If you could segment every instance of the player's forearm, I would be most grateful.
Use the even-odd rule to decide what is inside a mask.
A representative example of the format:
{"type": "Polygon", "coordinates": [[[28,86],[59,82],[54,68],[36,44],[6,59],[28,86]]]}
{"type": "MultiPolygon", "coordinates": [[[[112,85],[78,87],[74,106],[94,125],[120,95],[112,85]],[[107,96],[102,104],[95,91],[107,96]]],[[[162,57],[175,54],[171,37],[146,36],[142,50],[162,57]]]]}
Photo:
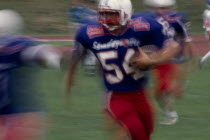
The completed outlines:
{"type": "Polygon", "coordinates": [[[84,55],[84,53],[81,53],[77,51],[72,51],[71,56],[71,60],[70,58],[68,70],[66,77],[66,91],[69,92],[70,92],[71,87],[73,83],[75,72],[78,65],[80,61],[80,59],[81,61],[84,55]]]}
{"type": "Polygon", "coordinates": [[[158,55],[155,55],[157,56],[152,58],[152,62],[153,64],[151,65],[156,65],[166,62],[170,61],[172,58],[176,56],[180,49],[180,47],[178,43],[174,41],[169,41],[164,48],[164,49],[159,52],[158,55]]]}
{"type": "Polygon", "coordinates": [[[66,77],[66,91],[70,92],[71,87],[73,83],[74,76],[77,66],[79,62],[79,60],[73,61],[75,60],[71,59],[70,62],[68,70],[66,77]]]}
{"type": "Polygon", "coordinates": [[[69,97],[73,83],[75,70],[71,68],[72,69],[69,69],[67,74],[65,78],[65,91],[67,97],[68,95],[67,99],[69,97]]]}

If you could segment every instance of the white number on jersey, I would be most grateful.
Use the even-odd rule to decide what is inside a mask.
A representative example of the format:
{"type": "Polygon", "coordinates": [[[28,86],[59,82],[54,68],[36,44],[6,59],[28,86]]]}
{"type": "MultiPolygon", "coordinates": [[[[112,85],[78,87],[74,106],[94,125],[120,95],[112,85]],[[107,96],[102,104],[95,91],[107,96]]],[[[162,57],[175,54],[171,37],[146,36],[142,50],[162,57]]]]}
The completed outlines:
{"type": "Polygon", "coordinates": [[[171,27],[170,26],[168,22],[168,20],[167,22],[164,18],[160,17],[158,19],[157,17],[157,22],[161,24],[163,28],[162,33],[167,36],[169,37],[173,37],[175,33],[174,29],[171,27]]]}
{"type": "MultiPolygon", "coordinates": [[[[113,50],[111,51],[101,52],[97,54],[98,57],[101,63],[103,68],[108,71],[114,71],[114,75],[113,73],[107,73],[105,76],[106,80],[111,84],[116,84],[121,82],[124,78],[123,72],[122,71],[119,67],[118,65],[114,64],[107,64],[107,60],[109,60],[118,59],[118,55],[117,51],[113,51],[113,50]]],[[[127,75],[132,75],[132,77],[136,80],[144,76],[144,74],[140,72],[140,71],[129,66],[129,63],[132,56],[134,55],[135,51],[134,49],[128,49],[126,53],[125,57],[122,64],[124,70],[127,75]]]]}

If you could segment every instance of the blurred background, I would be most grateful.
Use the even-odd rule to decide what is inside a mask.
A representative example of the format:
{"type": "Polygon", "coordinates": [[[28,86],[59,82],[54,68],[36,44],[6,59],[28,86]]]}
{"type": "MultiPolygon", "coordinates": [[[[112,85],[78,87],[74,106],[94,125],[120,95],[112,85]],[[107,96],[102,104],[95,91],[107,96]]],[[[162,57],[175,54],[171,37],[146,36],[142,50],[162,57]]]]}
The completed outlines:
{"type": "MultiPolygon", "coordinates": [[[[26,24],[25,33],[28,34],[48,34],[56,35],[60,34],[64,35],[69,34],[69,31],[67,26],[69,19],[67,15],[67,9],[70,7],[73,0],[1,0],[0,5],[0,9],[5,9],[6,8],[13,9],[19,12],[25,19],[25,26],[26,24]]],[[[190,18],[192,22],[192,26],[191,33],[194,34],[203,34],[202,23],[202,13],[205,7],[205,0],[177,0],[177,11],[181,12],[185,12],[189,14],[189,18],[190,18]]],[[[142,3],[142,0],[132,0],[134,7],[134,12],[138,12],[145,8],[144,7],[142,3]]]]}

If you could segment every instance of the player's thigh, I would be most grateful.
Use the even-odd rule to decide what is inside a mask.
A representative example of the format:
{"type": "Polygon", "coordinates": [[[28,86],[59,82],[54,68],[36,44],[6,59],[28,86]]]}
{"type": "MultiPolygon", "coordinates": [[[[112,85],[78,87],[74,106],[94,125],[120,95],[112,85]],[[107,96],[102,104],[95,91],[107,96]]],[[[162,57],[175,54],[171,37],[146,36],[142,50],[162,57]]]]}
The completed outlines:
{"type": "Polygon", "coordinates": [[[130,130],[131,131],[136,131],[131,129],[135,129],[141,131],[145,131],[141,129],[144,129],[140,118],[139,117],[138,112],[132,102],[128,101],[127,100],[118,98],[119,99],[115,99],[111,100],[110,104],[109,105],[108,111],[113,118],[122,126],[125,128],[130,130]]]}
{"type": "Polygon", "coordinates": [[[140,95],[139,99],[137,100],[136,101],[136,105],[135,103],[136,108],[138,111],[139,116],[144,127],[147,133],[147,134],[151,134],[153,132],[154,126],[154,109],[152,105],[147,98],[147,97],[144,96],[146,95],[140,95]]]}

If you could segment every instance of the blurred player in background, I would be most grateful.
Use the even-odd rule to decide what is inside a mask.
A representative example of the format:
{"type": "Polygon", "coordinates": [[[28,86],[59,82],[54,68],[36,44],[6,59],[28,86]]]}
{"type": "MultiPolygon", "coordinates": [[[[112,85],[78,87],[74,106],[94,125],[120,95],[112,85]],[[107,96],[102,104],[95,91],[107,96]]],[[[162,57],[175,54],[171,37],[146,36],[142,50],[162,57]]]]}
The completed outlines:
{"type": "MultiPolygon", "coordinates": [[[[96,21],[97,17],[97,12],[95,9],[97,4],[97,0],[74,0],[72,3],[71,7],[68,9],[67,13],[70,20],[71,21],[69,26],[71,27],[70,29],[72,33],[72,29],[76,29],[81,26],[91,22],[96,21]]],[[[87,53],[85,57],[83,58],[83,62],[82,62],[84,69],[86,73],[86,74],[91,75],[95,75],[97,70],[96,71],[97,65],[97,60],[95,56],[91,51],[87,51],[87,53]]]]}
{"type": "MultiPolygon", "coordinates": [[[[98,0],[74,0],[71,5],[67,11],[67,14],[70,20],[70,21],[79,26],[81,26],[81,24],[86,24],[90,22],[92,22],[92,20],[96,20],[97,15],[97,11],[95,9],[97,1],[98,0]]],[[[73,28],[75,28],[74,26],[73,28]]]]}
{"type": "Polygon", "coordinates": [[[91,23],[84,26],[79,29],[75,38],[76,42],[72,51],[72,58],[67,76],[66,86],[67,95],[68,95],[72,86],[75,72],[78,64],[81,59],[86,52],[86,50],[91,50],[97,57],[101,65],[103,73],[104,82],[106,89],[105,110],[115,121],[119,123],[122,128],[129,134],[131,140],[150,140],[150,135],[153,130],[153,121],[152,108],[146,97],[145,87],[147,83],[147,72],[140,70],[146,70],[160,63],[170,60],[177,53],[179,46],[172,38],[168,37],[167,32],[163,32],[163,30],[167,30],[167,27],[163,27],[160,23],[152,19],[142,17],[137,15],[131,21],[132,11],[132,5],[130,0],[100,0],[98,8],[99,16],[98,22],[91,23]],[[144,45],[153,45],[149,48],[147,48],[150,52],[150,57],[144,52],[142,50],[144,45]],[[158,55],[152,56],[153,52],[158,55]]]}
{"type": "Polygon", "coordinates": [[[185,14],[177,13],[173,11],[176,5],[176,0],[144,0],[144,4],[150,9],[142,11],[138,14],[155,19],[163,24],[163,26],[169,26],[162,21],[162,17],[169,22],[170,27],[169,34],[175,34],[174,39],[180,44],[181,48],[177,56],[172,59],[174,60],[158,65],[154,70],[154,76],[156,83],[155,92],[155,96],[163,112],[163,120],[160,121],[161,124],[168,124],[168,125],[176,123],[178,116],[177,112],[173,108],[174,103],[174,99],[181,96],[184,89],[185,83],[185,73],[188,68],[186,65],[192,57],[191,40],[188,35],[187,30],[189,22],[186,18],[185,14]]]}
{"type": "Polygon", "coordinates": [[[61,57],[60,54],[48,45],[41,44],[32,40],[31,38],[25,37],[18,35],[21,31],[23,27],[23,21],[20,15],[16,12],[12,10],[0,10],[0,140],[39,140],[43,136],[45,128],[45,116],[43,107],[40,98],[42,98],[39,92],[39,87],[36,86],[39,70],[39,66],[58,68],[60,67],[60,61],[61,57]]]}
{"type": "MultiPolygon", "coordinates": [[[[208,44],[210,40],[210,0],[206,0],[207,9],[205,11],[204,9],[203,18],[203,28],[205,29],[207,36],[208,40],[208,44]]],[[[200,67],[202,67],[205,62],[207,61],[210,56],[210,51],[208,51],[200,60],[199,65],[200,63],[200,67]]]]}

